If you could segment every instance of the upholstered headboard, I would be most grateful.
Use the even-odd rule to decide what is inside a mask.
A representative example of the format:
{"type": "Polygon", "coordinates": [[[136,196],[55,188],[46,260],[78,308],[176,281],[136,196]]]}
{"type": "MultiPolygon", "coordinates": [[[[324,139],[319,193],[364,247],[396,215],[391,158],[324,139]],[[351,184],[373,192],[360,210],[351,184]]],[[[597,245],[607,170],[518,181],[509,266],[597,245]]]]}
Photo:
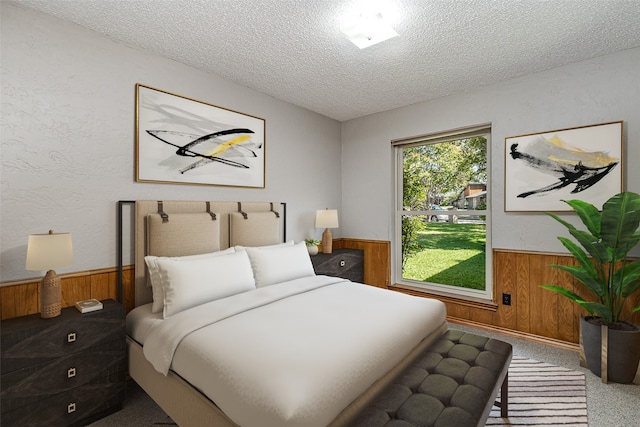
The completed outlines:
{"type": "Polygon", "coordinates": [[[261,246],[279,243],[285,239],[284,228],[284,204],[277,202],[231,202],[209,201],[170,201],[142,200],[135,202],[135,306],[141,305],[152,301],[152,293],[147,281],[144,257],[148,255],[163,256],[181,256],[212,252],[235,246],[261,246]]]}

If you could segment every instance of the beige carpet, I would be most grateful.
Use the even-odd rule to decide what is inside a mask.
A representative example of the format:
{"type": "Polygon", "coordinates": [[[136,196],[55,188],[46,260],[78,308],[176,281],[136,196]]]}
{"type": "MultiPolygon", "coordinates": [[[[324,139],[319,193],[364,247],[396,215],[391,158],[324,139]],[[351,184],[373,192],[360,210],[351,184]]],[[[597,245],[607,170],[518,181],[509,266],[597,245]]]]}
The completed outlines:
{"type": "Polygon", "coordinates": [[[514,356],[509,369],[509,418],[500,418],[500,409],[495,406],[486,424],[488,426],[549,426],[588,427],[585,373],[575,371],[530,359],[514,356]]]}

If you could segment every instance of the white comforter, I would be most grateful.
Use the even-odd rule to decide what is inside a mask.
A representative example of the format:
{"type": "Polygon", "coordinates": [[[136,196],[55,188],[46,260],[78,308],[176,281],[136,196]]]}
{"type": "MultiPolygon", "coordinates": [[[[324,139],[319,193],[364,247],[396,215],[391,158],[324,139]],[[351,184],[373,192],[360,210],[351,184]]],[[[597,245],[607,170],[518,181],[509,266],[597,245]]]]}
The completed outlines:
{"type": "Polygon", "coordinates": [[[425,337],[445,320],[445,305],[436,300],[414,297],[326,276],[313,276],[258,289],[201,305],[163,320],[148,336],[143,347],[145,356],[159,372],[166,373],[171,368],[214,401],[234,422],[244,427],[325,426],[351,402],[395,365],[425,337]]]}

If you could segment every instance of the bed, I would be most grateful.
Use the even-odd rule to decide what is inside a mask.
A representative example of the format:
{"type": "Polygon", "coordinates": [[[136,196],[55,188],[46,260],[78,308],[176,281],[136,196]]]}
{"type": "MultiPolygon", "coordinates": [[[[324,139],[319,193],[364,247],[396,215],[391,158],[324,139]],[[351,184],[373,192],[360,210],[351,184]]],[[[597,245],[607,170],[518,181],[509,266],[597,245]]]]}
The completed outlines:
{"type": "Polygon", "coordinates": [[[261,202],[135,201],[135,241],[136,307],[127,316],[129,374],[179,426],[306,427],[348,425],[355,415],[404,368],[446,331],[445,308],[441,302],[407,295],[327,276],[315,275],[304,242],[285,241],[283,233],[284,215],[281,203],[261,202]]]}

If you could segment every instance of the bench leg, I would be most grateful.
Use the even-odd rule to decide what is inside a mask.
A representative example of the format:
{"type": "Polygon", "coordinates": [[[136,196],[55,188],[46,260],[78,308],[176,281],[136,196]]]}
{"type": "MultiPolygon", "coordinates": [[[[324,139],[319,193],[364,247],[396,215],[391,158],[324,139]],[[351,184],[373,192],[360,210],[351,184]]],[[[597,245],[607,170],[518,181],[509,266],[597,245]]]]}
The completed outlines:
{"type": "Polygon", "coordinates": [[[500,397],[500,401],[495,400],[494,405],[500,408],[501,412],[501,418],[508,418],[508,372],[507,372],[501,386],[500,397]]]}
{"type": "Polygon", "coordinates": [[[503,418],[507,418],[508,416],[508,371],[501,386],[501,406],[500,404],[501,412],[501,417],[503,418]]]}

